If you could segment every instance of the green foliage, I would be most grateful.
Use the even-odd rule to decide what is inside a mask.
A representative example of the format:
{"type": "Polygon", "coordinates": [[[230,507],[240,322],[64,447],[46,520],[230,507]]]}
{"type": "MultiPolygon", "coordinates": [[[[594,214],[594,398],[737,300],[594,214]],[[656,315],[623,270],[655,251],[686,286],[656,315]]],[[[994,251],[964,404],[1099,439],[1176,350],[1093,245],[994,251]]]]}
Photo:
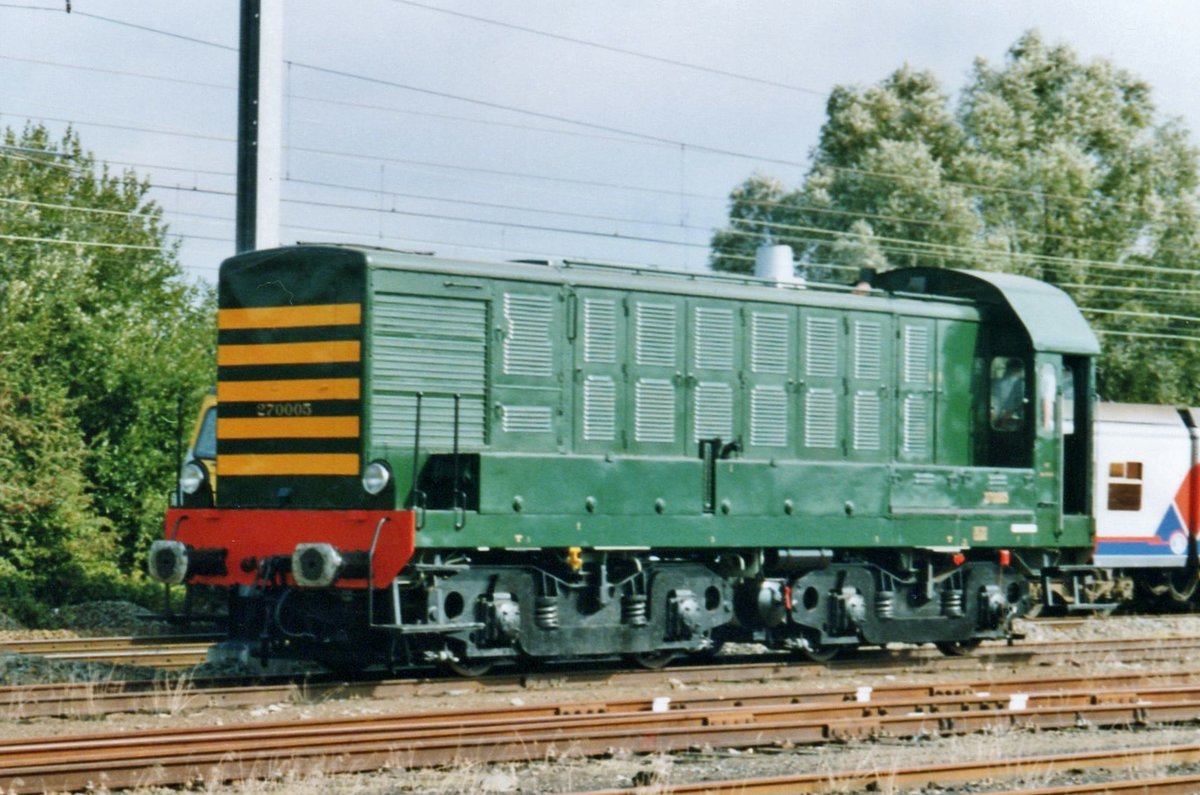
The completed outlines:
{"type": "Polygon", "coordinates": [[[72,132],[55,144],[43,127],[31,126],[19,134],[7,130],[0,156],[0,196],[0,244],[0,580],[8,583],[3,597],[31,596],[56,604],[80,597],[112,593],[120,580],[138,581],[137,561],[151,538],[161,534],[162,511],[173,480],[175,419],[180,398],[194,401],[212,378],[213,299],[210,290],[187,285],[156,206],[145,198],[149,187],[129,171],[116,177],[95,163],[72,132]]]}
{"type": "Polygon", "coordinates": [[[859,267],[935,266],[1001,270],[1027,274],[1062,286],[1083,306],[1105,345],[1099,385],[1106,399],[1195,403],[1200,354],[1195,325],[1196,268],[1200,263],[1196,193],[1200,180],[1197,153],[1181,123],[1157,118],[1149,85],[1103,59],[1084,63],[1068,46],[1048,44],[1032,31],[1013,44],[1000,67],[978,59],[955,107],[931,75],[905,65],[873,87],[834,89],[827,104],[827,116],[804,183],[793,191],[763,175],[754,175],[730,194],[730,226],[714,234],[712,264],[718,270],[749,271],[755,247],[766,240],[792,245],[809,278],[848,282],[859,267]]]}

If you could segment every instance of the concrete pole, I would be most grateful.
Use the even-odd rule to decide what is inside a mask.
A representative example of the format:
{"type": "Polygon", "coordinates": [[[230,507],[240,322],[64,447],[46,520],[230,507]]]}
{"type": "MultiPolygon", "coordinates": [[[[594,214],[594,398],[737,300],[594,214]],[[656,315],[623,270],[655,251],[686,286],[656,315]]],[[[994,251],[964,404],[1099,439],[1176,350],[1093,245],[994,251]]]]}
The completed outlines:
{"type": "Polygon", "coordinates": [[[240,53],[239,65],[236,248],[238,253],[278,245],[280,237],[280,188],[282,161],[283,0],[241,0],[240,53]]]}

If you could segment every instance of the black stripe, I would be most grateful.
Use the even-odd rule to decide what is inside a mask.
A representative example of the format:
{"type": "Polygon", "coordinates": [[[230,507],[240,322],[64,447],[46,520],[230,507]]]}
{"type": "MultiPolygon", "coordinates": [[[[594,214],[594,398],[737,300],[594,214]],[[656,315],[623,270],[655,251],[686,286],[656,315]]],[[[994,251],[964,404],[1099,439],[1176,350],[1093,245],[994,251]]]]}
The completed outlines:
{"type": "Polygon", "coordinates": [[[286,328],[227,329],[218,331],[218,343],[222,345],[245,344],[261,344],[334,341],[354,341],[361,340],[363,327],[356,325],[352,326],[329,326],[286,328]]]}
{"type": "MultiPolygon", "coordinates": [[[[274,404],[282,404],[303,403],[306,409],[311,406],[312,414],[303,416],[327,417],[334,416],[357,416],[360,412],[360,402],[355,400],[330,400],[328,401],[275,401],[274,404]]],[[[219,418],[250,418],[264,416],[260,413],[260,407],[264,403],[256,402],[222,402],[219,407],[219,418]]]]}
{"type": "Polygon", "coordinates": [[[217,499],[219,507],[228,508],[246,507],[315,508],[364,508],[394,508],[394,496],[388,491],[374,499],[363,492],[358,476],[221,476],[217,499]]]}
{"type": "Polygon", "coordinates": [[[321,304],[362,303],[365,284],[365,257],[361,252],[333,247],[310,246],[257,251],[227,259],[221,266],[219,282],[219,307],[223,309],[291,306],[321,304]]]}
{"type": "Polygon", "coordinates": [[[218,382],[247,381],[264,381],[337,378],[361,378],[362,372],[361,362],[343,362],[337,363],[257,365],[222,366],[218,368],[218,382]]]}
{"type": "Polygon", "coordinates": [[[220,478],[220,457],[224,455],[245,454],[293,454],[316,453],[349,453],[356,454],[360,452],[361,440],[357,438],[333,439],[296,439],[282,438],[260,439],[227,439],[218,437],[218,474],[220,478]]]}

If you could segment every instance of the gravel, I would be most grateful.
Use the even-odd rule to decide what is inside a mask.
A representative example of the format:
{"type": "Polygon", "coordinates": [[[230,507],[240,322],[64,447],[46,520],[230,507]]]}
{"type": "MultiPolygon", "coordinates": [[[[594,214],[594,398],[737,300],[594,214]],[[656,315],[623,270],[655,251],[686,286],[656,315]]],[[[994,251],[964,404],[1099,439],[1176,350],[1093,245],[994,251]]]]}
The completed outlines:
{"type": "MultiPolygon", "coordinates": [[[[1006,731],[961,737],[927,737],[915,740],[886,739],[815,747],[757,750],[709,749],[690,754],[640,756],[619,752],[602,759],[577,758],[565,747],[556,756],[533,764],[463,764],[440,770],[389,770],[359,775],[333,775],[311,766],[299,771],[281,770],[267,780],[209,786],[206,791],[244,795],[273,795],[300,791],[332,795],[454,795],[458,793],[501,793],[515,795],[548,792],[573,792],[640,785],[645,793],[661,791],[662,785],[696,781],[861,769],[887,769],[954,760],[1002,760],[1038,754],[1198,742],[1196,728],[1149,727],[1135,730],[1006,731]]],[[[651,697],[662,693],[608,685],[573,684],[505,693],[476,693],[465,687],[401,699],[351,699],[312,704],[293,701],[245,709],[186,710],[186,699],[156,715],[114,715],[86,721],[38,719],[23,721],[0,716],[0,736],[12,738],[135,730],[169,725],[213,725],[313,718],[348,717],[503,704],[651,697]]],[[[1149,617],[1129,616],[1059,624],[1028,622],[1018,628],[1031,640],[1155,637],[1166,638],[1200,634],[1200,617],[1184,616],[1149,617]]],[[[1054,665],[1009,670],[928,673],[918,669],[885,674],[819,670],[807,683],[779,682],[778,688],[840,687],[903,682],[1062,675],[1054,665]]],[[[79,664],[58,664],[0,655],[0,682],[61,680],[96,681],[125,676],[129,669],[79,664]]],[[[1097,773],[1078,772],[1058,778],[1030,780],[1002,779],[909,792],[971,794],[1054,782],[1068,786],[1097,778],[1097,773]]],[[[725,695],[747,687],[743,684],[675,685],[664,685],[671,691],[725,695]]],[[[1074,673],[1098,675],[1131,668],[1105,663],[1075,665],[1074,673]]],[[[1133,777],[1132,771],[1117,771],[1118,777],[1133,777]]],[[[175,790],[146,790],[154,795],[175,790]]],[[[129,678],[145,678],[142,669],[129,678]]],[[[1151,663],[1133,668],[1151,670],[1151,663]]]]}
{"type": "MultiPolygon", "coordinates": [[[[158,669],[87,662],[50,660],[40,657],[15,654],[0,653],[0,686],[14,686],[35,684],[89,682],[100,683],[117,680],[128,681],[140,681],[164,678],[164,673],[158,669]]],[[[0,728],[0,737],[4,732],[0,728]]]]}

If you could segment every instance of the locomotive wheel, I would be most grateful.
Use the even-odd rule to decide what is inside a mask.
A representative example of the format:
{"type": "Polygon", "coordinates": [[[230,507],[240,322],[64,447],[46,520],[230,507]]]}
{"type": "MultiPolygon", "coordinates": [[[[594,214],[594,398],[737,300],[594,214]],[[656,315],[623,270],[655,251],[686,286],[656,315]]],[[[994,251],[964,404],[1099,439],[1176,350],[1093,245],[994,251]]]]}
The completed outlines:
{"type": "Polygon", "coordinates": [[[656,651],[633,653],[625,656],[627,660],[643,668],[650,670],[659,670],[665,667],[677,657],[677,653],[670,650],[656,650],[656,651]]]}
{"type": "Polygon", "coordinates": [[[981,639],[965,639],[967,640],[939,641],[935,643],[936,648],[944,655],[950,657],[955,657],[968,656],[978,648],[981,642],[981,639]]]}
{"type": "Polygon", "coordinates": [[[804,645],[798,651],[811,662],[822,663],[830,661],[839,655],[844,647],[837,645],[823,645],[819,643],[815,636],[806,633],[803,638],[804,645]]]}
{"type": "Polygon", "coordinates": [[[837,646],[826,646],[814,645],[814,646],[803,649],[801,653],[812,662],[821,663],[829,662],[838,656],[841,651],[841,647],[837,646]]]}
{"type": "Polygon", "coordinates": [[[446,670],[456,675],[467,678],[477,678],[485,675],[495,666],[495,661],[488,659],[461,660],[447,661],[442,663],[446,670]]]}
{"type": "Polygon", "coordinates": [[[724,645],[724,640],[714,640],[710,645],[703,649],[687,652],[691,658],[699,660],[706,660],[716,657],[721,651],[724,645]]]}

